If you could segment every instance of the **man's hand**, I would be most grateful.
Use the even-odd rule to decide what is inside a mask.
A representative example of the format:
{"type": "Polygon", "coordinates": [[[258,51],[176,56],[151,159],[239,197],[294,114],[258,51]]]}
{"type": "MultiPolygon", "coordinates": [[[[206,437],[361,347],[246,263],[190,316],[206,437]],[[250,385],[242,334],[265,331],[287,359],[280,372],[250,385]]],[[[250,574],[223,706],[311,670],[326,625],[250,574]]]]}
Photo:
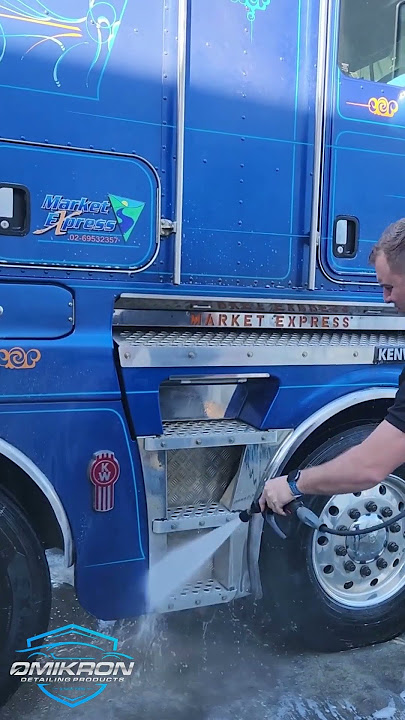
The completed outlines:
{"type": "Polygon", "coordinates": [[[281,476],[283,477],[274,478],[267,481],[264,486],[263,492],[259,500],[259,502],[262,512],[266,509],[266,505],[274,512],[281,515],[286,515],[283,508],[295,498],[287,482],[287,476],[281,476]]]}

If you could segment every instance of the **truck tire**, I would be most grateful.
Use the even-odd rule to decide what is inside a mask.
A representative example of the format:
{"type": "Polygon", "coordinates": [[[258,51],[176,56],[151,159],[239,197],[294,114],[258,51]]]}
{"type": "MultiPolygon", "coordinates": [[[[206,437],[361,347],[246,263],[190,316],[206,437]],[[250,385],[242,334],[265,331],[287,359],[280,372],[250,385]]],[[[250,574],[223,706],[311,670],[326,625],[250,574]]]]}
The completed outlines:
{"type": "MultiPolygon", "coordinates": [[[[400,522],[394,533],[387,528],[363,537],[369,539],[356,548],[352,539],[323,534],[299,523],[296,518],[285,520],[279,516],[288,536],[286,540],[279,539],[268,524],[264,523],[260,560],[260,569],[266,615],[285,643],[320,651],[337,651],[387,641],[405,630],[405,520],[400,522]]],[[[382,508],[390,508],[393,516],[405,508],[405,483],[399,469],[378,486],[362,493],[331,496],[305,496],[305,503],[331,527],[344,525],[350,530],[354,520],[347,514],[351,510],[361,512],[360,523],[374,524],[386,519],[381,513],[382,508]],[[366,509],[365,503],[375,503],[378,510],[366,509]]],[[[348,429],[324,443],[301,464],[301,468],[318,465],[329,460],[362,441],[377,426],[369,424],[348,429]]]]}
{"type": "Polygon", "coordinates": [[[10,497],[0,490],[0,707],[4,704],[20,685],[20,678],[10,677],[10,669],[14,661],[21,659],[15,651],[25,649],[27,639],[47,630],[50,615],[51,597],[51,586],[48,566],[43,548],[35,532],[20,508],[10,497]]]}

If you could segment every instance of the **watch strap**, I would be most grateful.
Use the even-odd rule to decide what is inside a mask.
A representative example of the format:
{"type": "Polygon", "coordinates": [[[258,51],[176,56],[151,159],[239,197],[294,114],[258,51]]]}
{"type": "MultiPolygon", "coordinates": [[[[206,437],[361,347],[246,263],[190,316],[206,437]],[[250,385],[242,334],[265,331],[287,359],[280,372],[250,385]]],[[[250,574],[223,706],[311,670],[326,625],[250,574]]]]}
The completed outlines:
{"type": "Polygon", "coordinates": [[[297,488],[297,483],[299,479],[301,474],[301,470],[295,470],[288,473],[287,478],[287,482],[291,490],[292,494],[296,497],[300,497],[304,494],[297,488]]]}

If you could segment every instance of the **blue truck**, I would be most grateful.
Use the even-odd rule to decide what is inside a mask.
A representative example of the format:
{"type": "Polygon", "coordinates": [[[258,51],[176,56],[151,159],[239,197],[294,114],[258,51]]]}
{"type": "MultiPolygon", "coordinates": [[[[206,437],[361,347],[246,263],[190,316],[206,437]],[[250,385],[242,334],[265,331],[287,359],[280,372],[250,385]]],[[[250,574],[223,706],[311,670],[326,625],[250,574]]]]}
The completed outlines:
{"type": "MultiPolygon", "coordinates": [[[[74,565],[77,597],[89,614],[107,620],[147,614],[146,582],[149,569],[180,545],[229,521],[236,511],[250,506],[265,478],[327,459],[365,438],[391,405],[405,358],[404,320],[384,304],[368,254],[385,227],[405,214],[405,3],[401,0],[155,0],[144,4],[126,0],[1,0],[0,9],[0,374],[2,380],[0,451],[0,692],[3,702],[15,687],[8,671],[18,648],[48,626],[51,592],[45,549],[61,547],[68,566],[74,565]]],[[[156,609],[161,613],[230,602],[250,595],[306,643],[333,650],[386,640],[405,628],[405,543],[402,523],[394,538],[387,529],[342,545],[290,521],[287,541],[279,541],[258,516],[238,529],[191,581],[156,609]]],[[[337,527],[397,513],[405,504],[405,474],[399,469],[382,484],[361,494],[309,499],[310,505],[337,527]]]]}

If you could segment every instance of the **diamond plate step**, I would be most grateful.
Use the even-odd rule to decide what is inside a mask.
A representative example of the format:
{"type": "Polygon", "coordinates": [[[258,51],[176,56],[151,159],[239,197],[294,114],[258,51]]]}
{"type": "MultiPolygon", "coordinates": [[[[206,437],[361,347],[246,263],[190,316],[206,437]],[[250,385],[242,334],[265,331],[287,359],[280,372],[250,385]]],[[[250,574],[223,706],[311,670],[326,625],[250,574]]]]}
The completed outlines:
{"type": "MultiPolygon", "coordinates": [[[[200,581],[193,584],[186,585],[183,589],[174,595],[169,597],[161,606],[156,608],[156,611],[162,613],[192,608],[199,606],[205,606],[223,603],[233,600],[237,593],[236,588],[231,589],[227,589],[215,579],[200,581]]],[[[239,598],[242,593],[238,593],[239,598]]]]}
{"type": "Polygon", "coordinates": [[[114,339],[118,346],[121,366],[125,368],[138,367],[236,366],[305,365],[372,364],[374,359],[374,349],[379,346],[405,346],[405,333],[384,333],[340,331],[294,332],[261,331],[151,330],[141,329],[133,332],[129,331],[115,332],[114,339]]]}
{"type": "Polygon", "coordinates": [[[234,445],[262,444],[279,445],[289,431],[283,430],[259,430],[239,420],[203,420],[199,421],[179,421],[163,423],[164,435],[156,436],[144,436],[139,438],[145,449],[149,451],[199,447],[206,447],[225,446],[229,444],[234,445]]]}
{"type": "Polygon", "coordinates": [[[169,510],[166,519],[154,520],[152,526],[154,533],[169,533],[182,531],[203,529],[210,528],[215,528],[223,525],[235,518],[235,513],[231,512],[221,504],[217,503],[212,503],[195,506],[179,507],[169,510]]]}

